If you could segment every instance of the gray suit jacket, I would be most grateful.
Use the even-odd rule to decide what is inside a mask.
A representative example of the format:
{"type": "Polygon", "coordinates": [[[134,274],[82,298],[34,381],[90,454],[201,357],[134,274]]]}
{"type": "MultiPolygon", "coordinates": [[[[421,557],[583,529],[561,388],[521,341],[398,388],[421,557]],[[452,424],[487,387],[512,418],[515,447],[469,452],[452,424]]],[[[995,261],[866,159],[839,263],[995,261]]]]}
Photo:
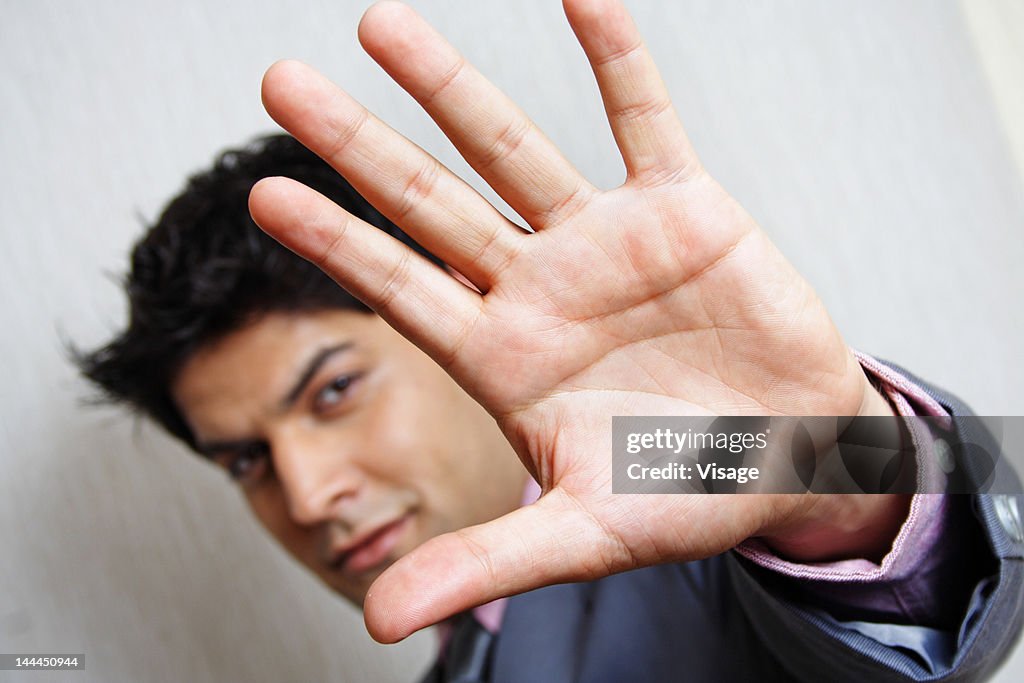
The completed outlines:
{"type": "MultiPolygon", "coordinates": [[[[976,495],[955,501],[974,538],[962,547],[966,562],[975,568],[969,586],[962,586],[954,606],[956,621],[941,629],[873,622],[870,615],[844,614],[838,616],[800,594],[800,583],[764,570],[731,553],[697,562],[649,567],[586,583],[551,586],[511,598],[492,658],[493,683],[602,683],[682,681],[872,681],[979,680],[990,674],[1009,652],[1020,631],[1024,598],[1024,538],[1017,509],[1024,509],[1020,496],[976,495]]],[[[954,415],[971,414],[960,401],[895,368],[917,382],[954,415]]],[[[988,434],[965,434],[960,436],[974,443],[991,442],[988,434]]]]}

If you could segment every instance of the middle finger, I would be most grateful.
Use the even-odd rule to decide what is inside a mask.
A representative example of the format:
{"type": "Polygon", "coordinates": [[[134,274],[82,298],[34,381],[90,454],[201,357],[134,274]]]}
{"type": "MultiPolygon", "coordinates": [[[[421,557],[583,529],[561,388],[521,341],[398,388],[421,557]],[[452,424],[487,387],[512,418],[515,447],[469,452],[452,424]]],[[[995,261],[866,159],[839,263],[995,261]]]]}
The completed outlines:
{"type": "Polygon", "coordinates": [[[365,49],[397,83],[418,101],[472,166],[520,216],[535,228],[542,228],[579,208],[596,191],[523,112],[506,96],[485,78],[440,35],[410,8],[396,2],[382,2],[367,10],[359,26],[359,38],[365,49]]]}

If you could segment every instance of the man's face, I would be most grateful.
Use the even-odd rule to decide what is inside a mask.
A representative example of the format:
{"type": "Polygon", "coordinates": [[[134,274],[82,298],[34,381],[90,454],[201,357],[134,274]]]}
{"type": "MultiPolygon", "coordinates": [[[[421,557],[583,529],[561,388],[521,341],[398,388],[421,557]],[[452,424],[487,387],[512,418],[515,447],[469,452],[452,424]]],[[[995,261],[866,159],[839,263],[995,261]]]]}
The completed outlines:
{"type": "Polygon", "coordinates": [[[434,363],[374,314],[336,310],[312,314],[271,314],[197,351],[176,377],[171,392],[203,451],[241,482],[250,505],[263,525],[299,560],[335,589],[360,606],[371,582],[392,562],[433,536],[490,520],[518,506],[528,476],[491,417],[434,363]]]}

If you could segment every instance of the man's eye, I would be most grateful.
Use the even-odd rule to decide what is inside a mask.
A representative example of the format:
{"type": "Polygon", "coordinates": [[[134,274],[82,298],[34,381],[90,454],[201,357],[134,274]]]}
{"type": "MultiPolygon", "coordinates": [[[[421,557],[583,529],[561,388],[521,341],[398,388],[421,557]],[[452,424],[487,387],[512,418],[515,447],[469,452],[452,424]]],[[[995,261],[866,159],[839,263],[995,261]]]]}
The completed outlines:
{"type": "Polygon", "coordinates": [[[229,458],[226,467],[231,478],[236,481],[243,484],[251,484],[261,479],[266,473],[269,468],[269,447],[264,444],[259,444],[244,449],[229,458]]]}
{"type": "Polygon", "coordinates": [[[344,375],[334,379],[320,390],[314,397],[313,406],[314,412],[319,413],[325,413],[331,411],[344,402],[351,386],[357,379],[357,375],[344,375]]]}

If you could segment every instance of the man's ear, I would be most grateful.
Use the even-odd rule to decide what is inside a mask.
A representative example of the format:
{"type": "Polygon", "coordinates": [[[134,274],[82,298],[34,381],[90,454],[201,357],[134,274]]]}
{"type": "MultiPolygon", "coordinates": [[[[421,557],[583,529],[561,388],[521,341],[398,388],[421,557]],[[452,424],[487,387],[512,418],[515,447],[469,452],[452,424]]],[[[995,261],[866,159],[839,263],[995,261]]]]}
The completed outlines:
{"type": "Polygon", "coordinates": [[[478,288],[462,274],[445,263],[445,268],[449,274],[450,274],[456,279],[463,284],[477,292],[481,292],[478,288]]]}

